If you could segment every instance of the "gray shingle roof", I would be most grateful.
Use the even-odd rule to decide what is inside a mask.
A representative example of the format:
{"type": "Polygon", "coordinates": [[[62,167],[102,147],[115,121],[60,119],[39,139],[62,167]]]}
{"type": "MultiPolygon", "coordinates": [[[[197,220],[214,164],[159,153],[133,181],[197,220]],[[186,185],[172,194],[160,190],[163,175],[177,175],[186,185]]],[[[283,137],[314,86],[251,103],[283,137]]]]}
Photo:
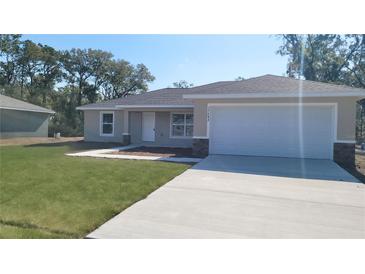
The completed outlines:
{"type": "Polygon", "coordinates": [[[263,75],[265,76],[256,77],[241,81],[231,81],[222,86],[213,86],[208,89],[203,86],[197,87],[195,89],[195,94],[219,94],[242,93],[281,93],[285,92],[290,93],[297,93],[301,82],[304,93],[333,92],[349,92],[360,91],[365,92],[365,89],[356,88],[348,87],[350,86],[331,84],[306,80],[300,80],[288,77],[271,75],[263,75]]]}
{"type": "MultiPolygon", "coordinates": [[[[187,105],[192,105],[191,99],[184,99],[182,95],[233,94],[249,94],[264,95],[270,93],[283,93],[295,96],[298,94],[300,80],[287,77],[271,75],[263,75],[265,76],[256,77],[241,81],[226,81],[218,82],[186,89],[172,88],[167,88],[149,92],[143,94],[130,96],[99,103],[91,104],[82,106],[81,109],[104,108],[112,108],[118,105],[130,106],[137,105],[139,106],[144,105],[148,106],[151,105],[174,105],[178,106],[187,105]]],[[[327,93],[329,94],[339,92],[359,92],[363,93],[365,98],[365,89],[355,88],[342,85],[337,85],[312,81],[305,80],[301,82],[304,94],[308,95],[316,93],[327,93]]]]}
{"type": "Polygon", "coordinates": [[[182,99],[182,95],[187,93],[188,89],[168,88],[157,90],[138,95],[131,95],[127,97],[123,98],[116,99],[108,101],[91,104],[82,106],[82,107],[99,108],[106,107],[104,108],[114,107],[117,105],[126,105],[130,106],[137,105],[190,105],[192,104],[191,100],[182,99]]]}
{"type": "Polygon", "coordinates": [[[55,113],[54,111],[29,103],[3,95],[0,94],[0,109],[11,109],[25,111],[48,113],[52,114],[55,113]]]}

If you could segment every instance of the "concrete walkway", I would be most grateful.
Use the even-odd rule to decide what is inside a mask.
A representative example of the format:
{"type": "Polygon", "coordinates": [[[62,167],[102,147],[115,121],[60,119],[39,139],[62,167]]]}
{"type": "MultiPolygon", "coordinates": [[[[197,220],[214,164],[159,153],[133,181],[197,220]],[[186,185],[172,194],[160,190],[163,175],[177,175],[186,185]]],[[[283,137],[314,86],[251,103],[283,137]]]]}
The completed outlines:
{"type": "Polygon", "coordinates": [[[128,145],[130,146],[116,147],[109,149],[100,149],[80,152],[74,153],[68,153],[64,155],[75,157],[89,157],[102,158],[115,159],[136,160],[140,160],[161,161],[173,162],[184,163],[197,163],[201,161],[201,158],[179,157],[171,157],[149,156],[128,155],[112,154],[112,153],[117,151],[126,150],[139,147],[141,145],[128,145]]]}
{"type": "Polygon", "coordinates": [[[365,186],[332,161],[322,160],[306,160],[282,158],[233,156],[222,156],[212,155],[157,190],[144,199],[130,207],[87,236],[91,238],[365,238],[365,186]]]}

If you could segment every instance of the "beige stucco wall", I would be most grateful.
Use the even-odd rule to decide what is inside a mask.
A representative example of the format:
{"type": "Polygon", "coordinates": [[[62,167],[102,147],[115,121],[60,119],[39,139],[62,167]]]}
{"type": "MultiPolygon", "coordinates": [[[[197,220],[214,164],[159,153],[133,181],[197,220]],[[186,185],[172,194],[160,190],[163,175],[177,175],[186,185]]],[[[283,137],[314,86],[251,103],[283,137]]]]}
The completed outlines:
{"type": "MultiPolygon", "coordinates": [[[[146,145],[183,147],[191,147],[192,143],[192,138],[170,138],[170,118],[171,112],[193,113],[193,109],[181,109],[177,110],[169,109],[164,110],[158,109],[145,109],[142,111],[148,111],[155,112],[155,142],[142,142],[142,112],[138,109],[128,109],[128,114],[129,132],[131,136],[131,143],[136,144],[142,143],[146,145]]],[[[104,136],[100,136],[100,110],[90,110],[88,111],[84,111],[84,137],[86,141],[109,142],[122,142],[123,138],[122,137],[124,132],[123,125],[124,121],[123,110],[114,111],[115,116],[114,125],[114,137],[104,136]]]]}
{"type": "MultiPolygon", "coordinates": [[[[154,146],[188,147],[192,147],[192,138],[172,138],[170,135],[170,123],[171,111],[155,111],[155,142],[142,142],[142,112],[138,111],[134,111],[130,113],[130,122],[131,144],[138,144],[140,143],[146,145],[154,146]]],[[[177,111],[173,111],[174,113],[185,112],[193,113],[192,109],[183,111],[179,110],[177,111]]]]}
{"type": "MultiPolygon", "coordinates": [[[[358,98],[352,97],[329,97],[325,98],[304,98],[301,100],[305,103],[337,103],[338,110],[337,125],[337,140],[352,141],[356,140],[355,139],[356,104],[358,98]]],[[[298,103],[298,98],[270,98],[260,99],[254,98],[256,99],[236,99],[232,100],[224,99],[194,100],[194,136],[199,137],[207,137],[207,111],[209,103],[298,103]]]]}
{"type": "Polygon", "coordinates": [[[194,137],[207,137],[207,112],[208,114],[207,108],[207,104],[209,104],[205,101],[197,101],[194,105],[194,134],[193,132],[194,137]]]}
{"type": "Polygon", "coordinates": [[[123,111],[114,111],[114,136],[100,136],[100,110],[89,110],[84,112],[84,137],[85,141],[104,142],[122,142],[123,124],[123,111]]]}
{"type": "MultiPolygon", "coordinates": [[[[291,98],[268,98],[266,99],[246,99],[224,100],[220,99],[200,100],[194,100],[194,110],[190,109],[183,109],[179,110],[169,109],[144,109],[144,111],[152,111],[156,112],[156,141],[150,145],[169,146],[191,146],[191,139],[182,139],[170,138],[170,112],[194,112],[194,137],[207,137],[207,125],[208,103],[297,103],[299,99],[291,98]]],[[[303,98],[303,103],[337,103],[337,140],[351,141],[355,140],[356,102],[359,98],[351,97],[329,97],[325,98],[303,98]]],[[[86,141],[113,142],[122,142],[123,126],[123,110],[114,111],[115,115],[114,128],[114,137],[100,136],[100,110],[91,110],[89,111],[84,111],[84,135],[86,141]]],[[[129,113],[129,131],[131,135],[131,139],[132,143],[140,143],[142,134],[141,109],[128,109],[129,113]]]]}

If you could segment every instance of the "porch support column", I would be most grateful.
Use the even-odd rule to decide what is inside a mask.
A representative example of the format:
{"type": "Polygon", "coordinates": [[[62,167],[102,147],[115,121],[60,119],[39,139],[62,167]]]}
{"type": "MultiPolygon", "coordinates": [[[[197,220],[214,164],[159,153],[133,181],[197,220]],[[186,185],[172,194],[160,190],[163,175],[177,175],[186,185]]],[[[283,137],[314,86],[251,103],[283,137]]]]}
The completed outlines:
{"type": "Polygon", "coordinates": [[[123,145],[129,145],[131,142],[131,138],[129,128],[129,111],[127,110],[123,110],[123,141],[123,145]]]}
{"type": "Polygon", "coordinates": [[[204,157],[208,156],[209,152],[209,138],[205,137],[193,137],[192,143],[192,147],[193,155],[196,156],[200,157],[204,157]]]}
{"type": "Polygon", "coordinates": [[[208,107],[206,103],[194,102],[194,124],[192,145],[193,155],[201,157],[206,157],[209,153],[209,148],[208,125],[208,107]]]}
{"type": "Polygon", "coordinates": [[[346,143],[336,142],[335,144],[334,142],[333,153],[333,158],[335,162],[340,164],[351,168],[355,166],[355,142],[350,142],[346,143]]]}

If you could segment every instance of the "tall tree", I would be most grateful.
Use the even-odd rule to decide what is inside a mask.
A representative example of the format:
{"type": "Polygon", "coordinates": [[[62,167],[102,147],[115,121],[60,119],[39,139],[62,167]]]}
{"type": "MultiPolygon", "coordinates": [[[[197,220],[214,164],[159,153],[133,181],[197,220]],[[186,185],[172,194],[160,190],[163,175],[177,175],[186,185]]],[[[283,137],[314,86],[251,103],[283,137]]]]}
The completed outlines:
{"type": "Polygon", "coordinates": [[[61,62],[63,66],[64,72],[64,77],[68,84],[72,86],[76,86],[78,89],[77,101],[78,105],[82,105],[82,99],[86,92],[86,90],[89,84],[88,81],[92,77],[93,73],[93,69],[92,68],[93,62],[90,57],[89,52],[90,54],[91,49],[87,50],[77,49],[72,49],[69,51],[64,51],[61,56],[61,62]]]}
{"type": "Polygon", "coordinates": [[[349,51],[348,56],[349,62],[345,64],[346,68],[344,79],[348,85],[365,88],[365,34],[360,35],[348,35],[347,37],[351,38],[353,42],[349,46],[349,51]]]}
{"type": "Polygon", "coordinates": [[[76,49],[60,52],[49,46],[35,43],[30,40],[21,40],[21,35],[0,35],[0,93],[19,98],[40,105],[53,108],[56,112],[50,122],[50,129],[69,136],[82,134],[82,113],[77,111],[75,107],[88,103],[93,103],[99,100],[116,98],[147,91],[149,83],[155,79],[146,66],[141,63],[135,66],[124,60],[114,60],[112,54],[101,50],[89,49],[76,49]]]}
{"type": "Polygon", "coordinates": [[[0,85],[3,86],[7,94],[23,99],[28,99],[32,102],[37,103],[41,103],[46,107],[48,93],[52,91],[57,80],[59,80],[60,72],[58,58],[58,52],[51,47],[44,45],[36,44],[29,40],[24,41],[20,41],[20,35],[1,35],[0,40],[1,48],[0,53],[1,57],[0,72],[0,85]]]}
{"type": "Polygon", "coordinates": [[[51,94],[51,107],[55,112],[50,122],[50,132],[61,132],[65,136],[82,136],[83,131],[83,127],[82,116],[76,111],[78,91],[76,87],[68,86],[59,89],[58,91],[51,94]]]}
{"type": "MultiPolygon", "coordinates": [[[[357,35],[300,35],[290,34],[288,35],[280,35],[283,42],[277,53],[283,56],[288,56],[287,72],[288,76],[298,78],[303,75],[304,79],[339,84],[346,84],[354,87],[365,88],[365,34],[357,35]]],[[[365,140],[364,126],[365,120],[365,100],[362,100],[358,103],[356,128],[357,140],[365,140]]]]}
{"type": "Polygon", "coordinates": [[[23,94],[23,84],[26,87],[29,94],[29,101],[36,103],[38,95],[39,95],[36,81],[37,75],[39,72],[41,64],[42,48],[38,45],[29,40],[23,41],[23,46],[21,47],[19,61],[19,65],[21,72],[20,76],[21,88],[23,94]]]}
{"type": "Polygon", "coordinates": [[[16,71],[18,63],[18,55],[20,48],[21,41],[20,40],[21,35],[14,35],[0,34],[0,85],[9,85],[13,84],[16,80],[16,71]]]}
{"type": "Polygon", "coordinates": [[[190,88],[194,86],[194,84],[192,83],[190,83],[185,80],[179,80],[181,81],[175,82],[173,83],[173,87],[176,88],[190,88]]]}
{"type": "Polygon", "coordinates": [[[41,51],[38,57],[39,61],[37,70],[37,74],[34,79],[34,83],[35,87],[39,90],[39,94],[41,97],[43,106],[47,104],[47,99],[53,90],[56,83],[62,80],[61,67],[59,60],[59,52],[51,47],[44,45],[38,44],[41,51]]]}
{"type": "Polygon", "coordinates": [[[113,60],[108,63],[107,72],[105,75],[105,80],[102,86],[103,88],[103,97],[106,99],[112,99],[117,98],[124,97],[131,94],[137,94],[142,93],[147,91],[148,87],[148,83],[152,82],[155,78],[150,72],[146,66],[142,64],[135,66],[124,60],[113,60]]]}
{"type": "Polygon", "coordinates": [[[298,78],[301,73],[307,80],[319,81],[332,83],[347,84],[356,87],[361,87],[365,88],[365,35],[300,35],[290,34],[281,36],[283,43],[277,53],[283,56],[289,56],[287,71],[288,76],[298,78]],[[301,72],[301,64],[303,70],[301,72]]]}

